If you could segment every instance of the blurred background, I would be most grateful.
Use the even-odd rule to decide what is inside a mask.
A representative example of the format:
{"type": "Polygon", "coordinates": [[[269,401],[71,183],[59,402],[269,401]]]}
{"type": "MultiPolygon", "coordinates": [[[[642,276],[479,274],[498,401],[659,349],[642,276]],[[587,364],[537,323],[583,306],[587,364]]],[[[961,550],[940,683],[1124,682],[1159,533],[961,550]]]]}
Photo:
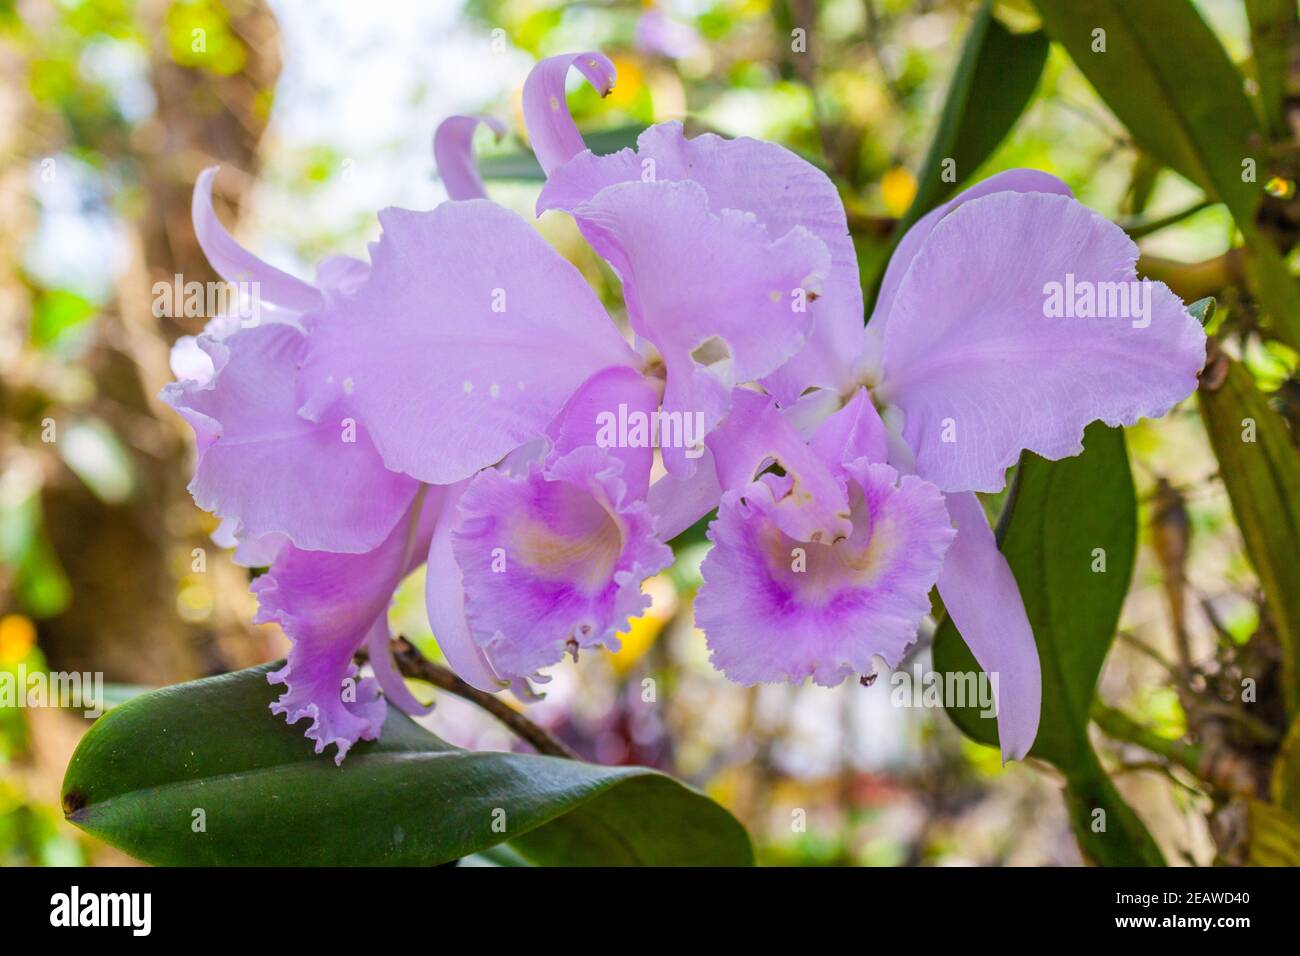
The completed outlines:
{"type": "MultiPolygon", "coordinates": [[[[202,328],[203,318],[157,318],[151,309],[153,282],[213,278],[192,235],[189,195],[199,170],[218,162],[219,212],[239,239],[269,261],[305,277],[322,254],[365,255],[384,205],[428,209],[445,198],[429,150],[435,125],[450,113],[494,113],[513,135],[479,142],[491,197],[531,219],[540,174],[526,151],[518,105],[523,78],[539,56],[599,47],[615,59],[620,81],[606,101],[575,84],[570,103],[594,147],[624,146],[648,123],[682,118],[690,130],[775,139],[824,167],[842,189],[867,288],[873,286],[908,205],[976,4],[970,0],[620,0],[564,4],[535,0],[0,0],[0,668],[102,672],[118,693],[232,670],[283,655],[287,645],[274,626],[254,626],[248,573],[209,540],[216,521],[195,508],[185,489],[193,466],[190,430],[155,398],[167,380],[170,343],[202,328]],[[811,37],[805,52],[792,51],[792,30],[811,37]]],[[[736,688],[711,669],[690,610],[704,544],[685,541],[674,569],[648,583],[655,605],[625,636],[623,651],[563,663],[530,714],[592,761],[660,766],[703,788],[747,823],[764,863],[861,865],[1070,864],[1081,862],[1054,770],[1042,763],[1001,764],[997,751],[966,741],[939,709],[893,706],[888,673],[870,686],[736,688]]],[[[1103,671],[1100,698],[1140,727],[1095,737],[1103,762],[1172,863],[1205,864],[1233,856],[1233,821],[1214,788],[1160,749],[1192,731],[1198,746],[1219,748],[1218,773],[1249,775],[1278,749],[1277,728],[1225,700],[1216,683],[1270,668],[1271,628],[1194,401],[1127,432],[1142,514],[1141,551],[1117,640],[1103,671]]],[[[1151,268],[1188,276],[1230,248],[1233,222],[1186,181],[1146,160],[1061,49],[1053,46],[1030,106],[975,178],[1012,166],[1040,167],[1065,179],[1083,202],[1136,231],[1151,268]]],[[[89,721],[67,710],[0,707],[0,863],[97,864],[130,862],[63,822],[57,796],[65,764],[89,721]]],[[[1240,355],[1290,423],[1300,414],[1295,353],[1246,333],[1235,339],[1240,355]]],[[[443,696],[429,726],[455,744],[511,748],[510,734],[467,702],[443,696]]],[[[619,310],[618,284],[562,215],[550,214],[537,226],[619,310]]],[[[1239,0],[1196,3],[1234,59],[1248,55],[1249,26],[1239,0]]],[[[437,656],[422,612],[420,571],[394,603],[393,627],[437,656]]],[[[1029,2],[996,3],[998,23],[1012,33],[1038,27],[1029,2]]],[[[1252,303],[1228,295],[1219,306],[1249,329],[1252,303]]],[[[926,664],[927,634],[902,668],[926,664]]]]}

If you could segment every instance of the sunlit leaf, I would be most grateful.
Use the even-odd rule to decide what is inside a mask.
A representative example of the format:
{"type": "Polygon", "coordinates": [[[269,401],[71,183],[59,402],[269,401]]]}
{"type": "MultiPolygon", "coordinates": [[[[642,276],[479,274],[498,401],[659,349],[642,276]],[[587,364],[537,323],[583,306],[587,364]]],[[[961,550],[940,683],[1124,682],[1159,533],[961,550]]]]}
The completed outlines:
{"type": "Polygon", "coordinates": [[[301,732],[267,710],[277,690],[266,682],[268,665],[136,696],[105,714],[86,734],[72,759],[63,784],[63,807],[72,823],[148,863],[180,865],[439,864],[477,853],[507,841],[520,858],[534,864],[601,865],[751,865],[752,849],[744,829],[727,811],[695,790],[659,772],[639,767],[609,767],[534,755],[466,751],[449,745],[391,708],[380,742],[359,743],[339,768],[329,756],[316,755],[301,732]]]}

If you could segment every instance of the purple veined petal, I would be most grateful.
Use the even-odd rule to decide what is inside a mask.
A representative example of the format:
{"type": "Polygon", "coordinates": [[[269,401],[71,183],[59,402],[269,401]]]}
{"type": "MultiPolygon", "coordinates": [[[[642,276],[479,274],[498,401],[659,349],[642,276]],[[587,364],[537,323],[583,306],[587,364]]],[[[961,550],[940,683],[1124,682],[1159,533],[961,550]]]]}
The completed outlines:
{"type": "Polygon", "coordinates": [[[1041,700],[1041,673],[1036,645],[1016,580],[997,544],[979,501],[972,492],[946,494],[947,507],[958,533],[947,555],[938,580],[938,590],[947,611],[978,663],[990,677],[997,676],[994,685],[1002,760],[1021,759],[1030,751],[1038,730],[1041,700]]]}
{"type": "Polygon", "coordinates": [[[654,519],[656,531],[661,540],[668,541],[685,531],[719,505],[723,492],[718,480],[712,452],[706,446],[705,453],[693,474],[685,479],[668,473],[652,484],[646,497],[648,507],[654,519]]]}
{"type": "Polygon", "coordinates": [[[322,295],[315,287],[263,261],[241,246],[226,230],[218,218],[212,204],[212,182],[219,167],[213,166],[204,170],[197,179],[192,202],[192,217],[197,240],[213,269],[228,282],[256,282],[261,300],[301,314],[321,305],[322,295]]]}
{"type": "Polygon", "coordinates": [[[559,55],[542,60],[534,66],[525,82],[522,95],[522,111],[531,145],[541,166],[547,174],[586,148],[568,108],[565,87],[566,78],[570,67],[576,67],[603,97],[611,91],[617,78],[613,62],[597,50],[582,53],[559,55]]]}
{"type": "Polygon", "coordinates": [[[797,541],[832,542],[852,533],[849,504],[844,487],[836,478],[828,465],[813,452],[777,408],[772,398],[741,388],[735,394],[730,415],[705,441],[712,452],[720,488],[747,498],[767,499],[763,507],[780,531],[797,541]],[[775,483],[757,480],[761,472],[775,462],[789,482],[775,483]]]}
{"type": "Polygon", "coordinates": [[[818,427],[809,442],[811,449],[823,461],[833,466],[840,466],[861,458],[874,462],[888,461],[889,447],[885,425],[865,388],[859,388],[848,402],[818,427]]]}
{"type": "Polygon", "coordinates": [[[810,675],[817,684],[832,686],[855,674],[874,674],[877,654],[893,667],[915,637],[918,625],[929,609],[928,597],[954,534],[939,490],[913,475],[900,478],[892,468],[861,459],[847,466],[853,523],[852,535],[831,545],[801,542],[782,532],[764,499],[728,494],[708,535],[715,545],[701,566],[704,582],[695,603],[696,624],[704,630],[714,666],[736,683],[799,682],[810,675]]]}
{"type": "MultiPolygon", "coordinates": [[[[799,226],[775,238],[753,217],[730,210],[711,213],[707,193],[694,181],[620,183],[607,187],[573,211],[590,243],[621,277],[632,329],[656,346],[663,357],[667,378],[663,402],[664,414],[679,416],[684,426],[694,424],[697,441],[726,414],[732,388],[774,372],[805,344],[813,318],[805,306],[808,294],[820,288],[831,267],[824,242],[799,226]]],[[[687,475],[695,468],[684,448],[664,444],[665,466],[674,474],[687,475]]]]}
{"type": "Polygon", "coordinates": [[[1205,332],[1164,284],[1136,280],[1137,248],[1121,229],[1072,199],[1056,194],[1002,192],[967,202],[934,226],[902,280],[885,330],[882,381],[874,396],[903,411],[903,438],[915,453],[917,473],[946,491],[997,491],[1005,485],[1005,471],[1025,448],[1052,460],[1080,453],[1083,428],[1096,419],[1111,425],[1131,425],[1142,417],[1159,417],[1195,390],[1205,353],[1205,332]],[[1076,303],[1087,288],[1106,317],[1055,316],[1054,288],[1076,303]]]}
{"type": "Polygon", "coordinates": [[[624,465],[620,476],[627,486],[627,496],[632,500],[646,497],[653,460],[658,418],[659,392],[638,370],[625,366],[616,366],[598,372],[579,387],[547,429],[552,445],[551,455],[558,458],[581,446],[596,446],[606,449],[624,465]]]}
{"type": "Polygon", "coordinates": [[[431,489],[422,512],[415,514],[416,503],[375,550],[360,555],[301,550],[290,545],[280,553],[271,569],[250,586],[260,602],[256,623],[277,622],[293,644],[284,667],[268,675],[270,683],[285,685],[284,694],[270,706],[273,713],[284,714],[290,725],[311,717],[306,736],[316,742],[317,754],[333,743],[338,749],[335,763],[341,763],[349,748],[360,739],[377,739],[386,713],[377,682],[369,678],[357,680],[353,656],[375,625],[383,623],[395,587],[422,558],[430,536],[442,489],[431,489]]]}
{"type": "Polygon", "coordinates": [[[327,292],[351,293],[361,286],[368,277],[370,268],[369,263],[348,255],[332,255],[321,260],[317,266],[317,287],[327,292]]]}
{"type": "Polygon", "coordinates": [[[586,445],[518,479],[489,469],[473,479],[458,505],[463,519],[453,534],[453,550],[463,574],[466,616],[475,640],[501,672],[525,677],[559,661],[567,650],[600,646],[618,649],[617,633],[650,605],[640,586],[643,580],[673,563],[672,551],[657,540],[646,503],[628,499],[621,475],[622,463],[605,449],[586,445]]]}
{"type": "Polygon", "coordinates": [[[616,183],[694,181],[707,193],[708,207],[716,216],[729,209],[752,214],[774,239],[800,226],[821,239],[830,254],[830,269],[809,309],[813,319],[808,344],[763,382],[783,406],[793,403],[807,387],[821,386],[843,391],[853,384],[846,375],[861,348],[863,305],[856,254],[848,230],[845,209],[835,186],[823,172],[783,146],[747,138],[728,139],[709,133],[688,140],[679,122],[652,125],[640,135],[636,152],[629,148],[605,157],[583,152],[552,172],[539,197],[537,212],[561,209],[581,218],[577,208],[616,183]]]}
{"type": "Polygon", "coordinates": [[[519,216],[484,199],[443,203],[428,213],[389,208],[380,214],[383,236],[373,248],[371,277],[350,297],[336,299],[305,319],[311,333],[300,379],[301,414],[314,419],[338,405],[364,425],[387,468],[438,485],[465,479],[543,434],[547,425],[581,383],[604,367],[639,364],[581,274],[519,216]]]}
{"type": "Polygon", "coordinates": [[[891,255],[872,314],[870,326],[882,336],[898,287],[917,253],[938,222],[968,201],[1001,192],[1030,193],[1039,192],[1072,197],[1072,192],[1065,183],[1053,175],[1035,169],[1012,169],[994,175],[968,188],[949,201],[933,209],[911,226],[891,255]]]}
{"type": "Polygon", "coordinates": [[[455,200],[487,198],[486,190],[476,165],[472,147],[474,132],[481,123],[493,130],[498,141],[506,134],[506,127],[501,121],[489,116],[453,115],[443,120],[436,129],[433,140],[433,150],[436,168],[450,199],[455,200]]]}
{"type": "Polygon", "coordinates": [[[416,496],[417,482],[386,470],[362,428],[349,420],[329,416],[316,423],[298,416],[294,371],[306,348],[305,335],[286,324],[268,324],[240,331],[220,342],[202,336],[198,342],[212,360],[215,371],[209,382],[183,381],[166,385],[161,397],[194,426],[198,457],[190,490],[200,508],[239,521],[238,538],[247,539],[280,533],[302,549],[360,553],[378,547],[416,496]]]}
{"type": "Polygon", "coordinates": [[[411,692],[396,667],[391,653],[389,629],[386,615],[381,615],[375,621],[366,637],[365,642],[372,669],[379,686],[388,702],[410,716],[417,717],[433,712],[434,704],[423,705],[411,692]]]}
{"type": "Polygon", "coordinates": [[[432,631],[448,666],[461,678],[478,689],[495,694],[511,683],[500,678],[484,653],[473,640],[465,616],[465,599],[462,574],[452,547],[452,536],[460,521],[458,503],[468,483],[464,481],[446,488],[445,497],[429,547],[426,577],[426,607],[432,631]]]}

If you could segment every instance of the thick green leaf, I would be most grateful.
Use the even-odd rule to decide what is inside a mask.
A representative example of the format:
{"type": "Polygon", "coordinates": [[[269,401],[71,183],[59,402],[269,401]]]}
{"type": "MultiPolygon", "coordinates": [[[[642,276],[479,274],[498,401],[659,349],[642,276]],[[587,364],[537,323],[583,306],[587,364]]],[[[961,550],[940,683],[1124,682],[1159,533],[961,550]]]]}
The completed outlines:
{"type": "MultiPolygon", "coordinates": [[[[1022,456],[998,531],[999,544],[1017,580],[1036,641],[1042,669],[1043,700],[1039,733],[1030,754],[1053,763],[1067,779],[1067,801],[1084,851],[1099,862],[1110,864],[1157,864],[1163,862],[1154,841],[1105,776],[1089,743],[1087,729],[1097,678],[1112,641],[1132,571],[1137,541],[1136,501],[1122,431],[1096,423],[1085,432],[1085,450],[1081,455],[1052,463],[1028,452],[1022,456]]],[[[937,672],[976,673],[980,668],[949,618],[936,631],[932,658],[937,672]]],[[[996,721],[974,707],[947,709],[956,724],[973,739],[996,747],[996,721]]]]}
{"type": "Polygon", "coordinates": [[[1244,80],[1204,20],[1189,0],[1035,0],[1048,34],[1061,43],[1141,148],[1194,182],[1229,208],[1250,252],[1249,270],[1260,298],[1272,318],[1278,338],[1300,349],[1300,290],[1274,244],[1257,228],[1255,220],[1267,168],[1264,151],[1267,141],[1244,89],[1244,80]],[[1245,177],[1243,163],[1254,162],[1255,176],[1245,177]]]}
{"type": "Polygon", "coordinates": [[[939,124],[917,179],[919,191],[895,232],[898,238],[920,217],[953,194],[995,150],[1026,108],[1040,79],[1051,43],[1043,31],[1013,34],[992,15],[992,0],[985,0],[974,17],[940,115],[939,124]],[[952,181],[944,181],[945,165],[953,169],[952,181]]]}
{"type": "Polygon", "coordinates": [[[431,865],[451,861],[508,841],[511,849],[529,863],[553,865],[751,865],[753,852],[743,827],[722,807],[676,780],[646,768],[601,766],[542,756],[467,751],[448,745],[391,708],[380,742],[358,744],[339,768],[329,756],[315,756],[299,725],[291,728],[266,709],[277,690],[266,682],[268,665],[153,692],[130,700],[105,715],[88,732],[71,760],[63,785],[64,810],[71,822],[148,863],[171,865],[431,865]]]}
{"type": "Polygon", "coordinates": [[[1280,141],[1290,137],[1285,114],[1285,102],[1290,51],[1300,47],[1300,21],[1295,0],[1244,0],[1250,26],[1252,51],[1259,98],[1265,121],[1273,138],[1280,141]]]}
{"type": "Polygon", "coordinates": [[[1258,388],[1248,368],[1223,356],[1229,368],[1221,384],[1213,390],[1204,385],[1199,393],[1201,411],[1244,542],[1246,552],[1257,573],[1280,640],[1283,658],[1283,680],[1288,714],[1300,714],[1300,504],[1300,457],[1290,439],[1287,427],[1258,388]]]}

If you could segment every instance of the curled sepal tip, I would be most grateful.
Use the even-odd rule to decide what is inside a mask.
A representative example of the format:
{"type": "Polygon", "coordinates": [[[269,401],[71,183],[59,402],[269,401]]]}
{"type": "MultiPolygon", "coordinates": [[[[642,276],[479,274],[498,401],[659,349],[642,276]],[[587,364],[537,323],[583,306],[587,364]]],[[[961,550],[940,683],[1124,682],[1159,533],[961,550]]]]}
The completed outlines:
{"type": "Polygon", "coordinates": [[[489,126],[498,141],[507,133],[505,125],[494,117],[454,115],[442,121],[436,129],[433,140],[433,151],[436,168],[450,199],[461,200],[487,198],[486,191],[474,158],[472,145],[474,134],[479,124],[489,126]]]}
{"type": "Polygon", "coordinates": [[[565,54],[541,60],[531,71],[524,85],[522,100],[524,121],[536,157],[547,175],[554,169],[585,150],[585,144],[573,120],[566,101],[565,81],[569,68],[576,67],[602,96],[607,96],[615,84],[616,70],[609,58],[595,50],[576,54],[565,54]]]}

